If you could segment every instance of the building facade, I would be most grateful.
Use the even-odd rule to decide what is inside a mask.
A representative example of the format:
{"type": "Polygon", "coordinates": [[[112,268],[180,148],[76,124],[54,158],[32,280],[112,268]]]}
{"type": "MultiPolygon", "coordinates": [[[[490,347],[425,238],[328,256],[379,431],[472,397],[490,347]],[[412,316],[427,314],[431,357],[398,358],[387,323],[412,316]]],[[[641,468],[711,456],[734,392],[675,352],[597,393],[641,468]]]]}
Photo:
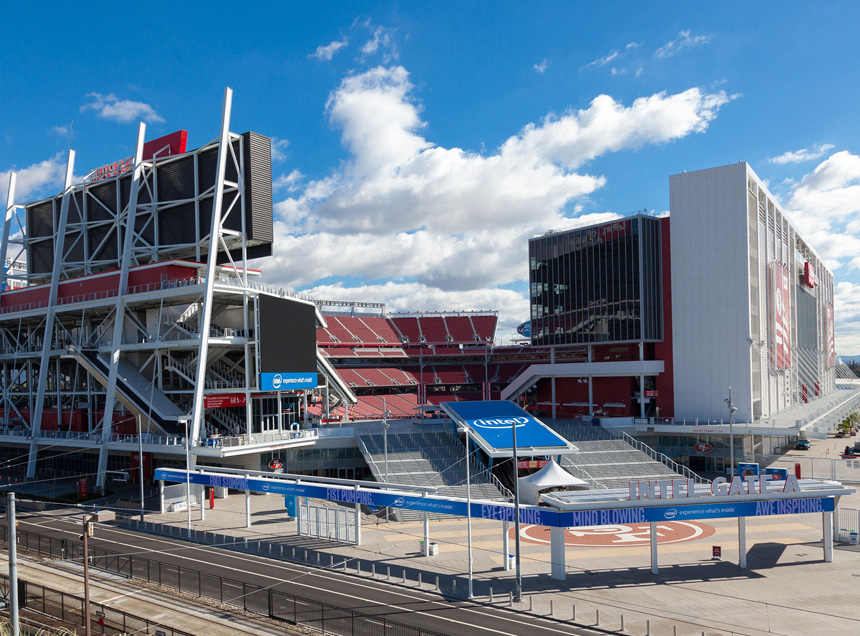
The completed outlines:
{"type": "Polygon", "coordinates": [[[732,401],[737,408],[736,421],[757,423],[835,390],[835,369],[833,276],[751,168],[745,162],[670,176],[670,223],[673,245],[671,256],[675,417],[687,419],[728,420],[727,391],[732,386],[732,401]]]}

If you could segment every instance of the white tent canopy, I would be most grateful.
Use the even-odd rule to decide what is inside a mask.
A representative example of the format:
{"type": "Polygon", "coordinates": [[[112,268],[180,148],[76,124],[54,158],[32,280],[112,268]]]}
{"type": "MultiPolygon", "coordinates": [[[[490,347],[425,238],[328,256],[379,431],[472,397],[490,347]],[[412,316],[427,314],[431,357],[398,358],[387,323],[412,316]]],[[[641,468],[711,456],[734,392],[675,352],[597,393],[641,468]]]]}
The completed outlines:
{"type": "Polygon", "coordinates": [[[539,504],[539,495],[542,490],[564,487],[582,490],[590,487],[588,483],[573,476],[552,459],[541,470],[527,477],[519,478],[520,502],[526,504],[535,505],[539,504]]]}

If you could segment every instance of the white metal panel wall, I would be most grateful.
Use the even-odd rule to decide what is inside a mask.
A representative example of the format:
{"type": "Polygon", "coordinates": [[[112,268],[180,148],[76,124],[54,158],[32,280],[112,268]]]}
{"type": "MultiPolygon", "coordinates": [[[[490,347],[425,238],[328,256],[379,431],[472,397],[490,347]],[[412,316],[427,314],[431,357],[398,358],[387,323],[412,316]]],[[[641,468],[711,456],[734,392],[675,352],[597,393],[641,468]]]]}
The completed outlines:
{"type": "Polygon", "coordinates": [[[740,163],[670,176],[670,198],[674,378],[676,419],[729,419],[724,400],[731,385],[739,422],[751,419],[751,372],[749,334],[749,264],[746,205],[746,164],[740,163]]]}

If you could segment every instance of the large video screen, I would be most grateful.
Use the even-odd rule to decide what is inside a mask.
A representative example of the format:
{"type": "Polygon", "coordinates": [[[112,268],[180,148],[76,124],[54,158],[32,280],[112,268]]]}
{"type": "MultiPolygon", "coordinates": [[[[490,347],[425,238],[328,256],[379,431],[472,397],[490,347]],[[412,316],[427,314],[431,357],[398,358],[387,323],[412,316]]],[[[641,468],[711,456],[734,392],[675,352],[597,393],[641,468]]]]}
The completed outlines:
{"type": "Polygon", "coordinates": [[[258,298],[259,305],[261,373],[315,373],[317,369],[316,362],[316,329],[315,306],[287,298],[281,298],[260,294],[258,298]]]}

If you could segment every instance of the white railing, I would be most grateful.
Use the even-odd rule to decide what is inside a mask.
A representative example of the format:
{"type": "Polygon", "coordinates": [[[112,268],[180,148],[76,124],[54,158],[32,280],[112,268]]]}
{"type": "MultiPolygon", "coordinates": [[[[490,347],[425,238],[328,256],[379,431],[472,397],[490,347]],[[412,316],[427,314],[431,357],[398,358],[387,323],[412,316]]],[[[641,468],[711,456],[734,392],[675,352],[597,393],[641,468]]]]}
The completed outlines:
{"type": "Polygon", "coordinates": [[[309,296],[299,294],[291,290],[280,288],[256,281],[249,280],[247,284],[239,278],[232,277],[228,278],[215,280],[216,285],[220,284],[235,287],[239,287],[257,290],[274,295],[299,299],[307,301],[314,302],[314,299],[309,296]]]}
{"type": "Polygon", "coordinates": [[[604,429],[609,431],[613,436],[624,441],[636,449],[646,454],[656,461],[661,462],[675,472],[695,481],[695,482],[704,484],[711,482],[701,477],[685,466],[679,464],[664,454],[657,451],[626,433],[622,431],[615,431],[611,429],[604,429]]]}
{"type": "MultiPolygon", "coordinates": [[[[203,284],[203,279],[198,277],[187,278],[169,281],[162,281],[128,287],[127,295],[138,294],[182,287],[199,285],[203,284]]],[[[63,305],[117,297],[118,289],[108,289],[78,295],[57,297],[56,305],[63,305]]],[[[0,313],[10,313],[48,307],[48,300],[42,300],[33,302],[7,306],[0,308],[0,313]]],[[[62,293],[62,285],[59,292],[62,293]]]]}
{"type": "Polygon", "coordinates": [[[598,486],[602,489],[608,489],[608,486],[600,480],[594,477],[587,471],[583,468],[577,465],[571,460],[567,464],[563,464],[563,468],[572,470],[575,473],[574,476],[590,483],[598,486]]]}
{"type": "Polygon", "coordinates": [[[227,447],[233,447],[247,445],[256,445],[301,439],[305,440],[318,438],[318,431],[310,429],[308,430],[293,430],[277,431],[266,433],[258,433],[250,435],[250,442],[246,436],[233,436],[217,438],[209,438],[206,440],[200,440],[201,444],[205,446],[209,445],[227,447]]]}

